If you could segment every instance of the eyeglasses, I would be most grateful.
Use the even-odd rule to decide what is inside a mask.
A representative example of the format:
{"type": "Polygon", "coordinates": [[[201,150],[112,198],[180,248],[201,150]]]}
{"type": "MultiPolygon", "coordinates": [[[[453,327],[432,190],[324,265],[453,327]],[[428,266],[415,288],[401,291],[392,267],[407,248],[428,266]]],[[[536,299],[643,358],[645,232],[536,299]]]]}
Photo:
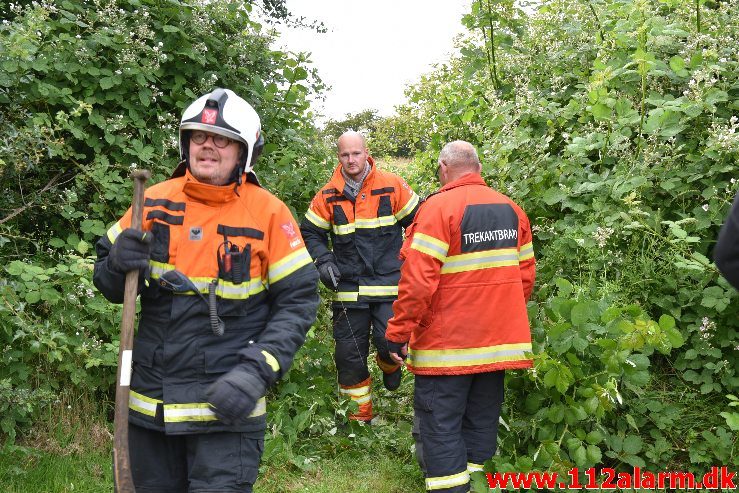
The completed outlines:
{"type": "Polygon", "coordinates": [[[212,137],[213,144],[218,148],[225,148],[230,144],[235,141],[223,135],[217,134],[213,134],[203,131],[193,131],[190,137],[191,141],[199,145],[203,144],[207,141],[208,137],[212,137]]]}

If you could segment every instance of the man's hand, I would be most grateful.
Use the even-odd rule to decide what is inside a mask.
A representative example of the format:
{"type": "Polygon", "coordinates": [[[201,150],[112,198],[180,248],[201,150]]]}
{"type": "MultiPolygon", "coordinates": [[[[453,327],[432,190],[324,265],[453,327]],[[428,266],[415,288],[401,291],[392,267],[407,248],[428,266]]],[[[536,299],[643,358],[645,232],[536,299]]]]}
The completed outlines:
{"type": "Polygon", "coordinates": [[[408,343],[399,343],[387,340],[386,341],[387,345],[390,356],[397,364],[404,364],[405,359],[407,358],[408,350],[408,343]]]}
{"type": "Polygon", "coordinates": [[[206,391],[208,402],[219,420],[228,425],[236,425],[244,423],[254,409],[258,400],[265,394],[266,388],[264,381],[258,376],[241,366],[237,366],[214,382],[206,391]]]}
{"type": "Polygon", "coordinates": [[[327,287],[332,290],[336,290],[341,277],[339,270],[337,266],[333,261],[327,261],[322,263],[317,267],[319,274],[320,279],[323,284],[327,287]]]}
{"type": "Polygon", "coordinates": [[[121,273],[125,273],[135,270],[147,270],[149,263],[152,233],[132,228],[127,228],[119,234],[110,251],[108,259],[111,269],[121,273]]]}

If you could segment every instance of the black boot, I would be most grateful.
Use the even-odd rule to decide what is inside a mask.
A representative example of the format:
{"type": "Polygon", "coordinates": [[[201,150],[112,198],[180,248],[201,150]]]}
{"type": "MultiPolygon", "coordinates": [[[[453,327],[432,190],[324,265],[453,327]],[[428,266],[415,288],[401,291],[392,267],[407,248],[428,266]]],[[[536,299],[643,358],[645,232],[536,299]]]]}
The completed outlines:
{"type": "Polygon", "coordinates": [[[400,365],[395,371],[391,373],[387,373],[383,372],[383,383],[386,389],[390,391],[393,391],[398,389],[400,385],[402,377],[402,368],[400,365]]]}

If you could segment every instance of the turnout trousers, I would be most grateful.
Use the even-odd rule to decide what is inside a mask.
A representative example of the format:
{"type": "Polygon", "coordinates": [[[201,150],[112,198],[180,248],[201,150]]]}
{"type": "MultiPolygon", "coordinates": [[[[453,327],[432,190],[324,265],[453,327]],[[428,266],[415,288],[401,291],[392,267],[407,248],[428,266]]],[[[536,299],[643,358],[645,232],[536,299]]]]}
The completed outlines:
{"type": "Polygon", "coordinates": [[[256,480],[264,443],[264,431],[246,433],[236,432],[223,432],[182,435],[167,435],[162,432],[129,424],[129,441],[131,470],[137,493],[207,493],[236,492],[251,493],[253,485],[256,480]]]}
{"type": "Polygon", "coordinates": [[[368,308],[333,308],[333,334],[335,341],[335,360],[338,376],[339,390],[341,394],[352,399],[359,407],[357,412],[348,417],[353,420],[370,421],[373,416],[372,410],[371,379],[368,367],[368,358],[370,347],[370,335],[374,343],[377,353],[375,360],[382,371],[388,374],[400,370],[400,366],[393,362],[388,352],[385,336],[388,321],[392,316],[392,302],[368,303],[368,308]]]}
{"type": "Polygon", "coordinates": [[[435,492],[456,493],[469,492],[469,472],[483,471],[483,463],[494,455],[496,448],[498,422],[504,395],[504,370],[491,372],[462,375],[415,375],[414,401],[416,454],[425,476],[426,490],[435,492]]]}

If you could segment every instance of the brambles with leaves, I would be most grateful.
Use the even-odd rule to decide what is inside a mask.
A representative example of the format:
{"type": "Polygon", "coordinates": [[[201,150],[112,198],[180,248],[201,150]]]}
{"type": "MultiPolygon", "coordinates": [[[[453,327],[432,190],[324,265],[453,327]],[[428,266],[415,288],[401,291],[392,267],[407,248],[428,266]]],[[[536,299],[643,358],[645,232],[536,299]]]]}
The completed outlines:
{"type": "Polygon", "coordinates": [[[459,138],[471,141],[480,150],[487,182],[519,202],[532,220],[538,263],[538,280],[534,298],[537,364],[535,376],[511,375],[507,409],[514,423],[502,430],[496,467],[561,469],[570,464],[646,465],[655,468],[700,468],[716,463],[736,463],[736,422],[728,404],[739,387],[739,305],[736,292],[720,277],[710,259],[712,246],[738,187],[735,176],[739,158],[739,67],[734,48],[739,41],[736,0],[716,4],[603,0],[585,2],[558,0],[540,2],[527,15],[512,1],[475,0],[464,21],[470,32],[460,43],[460,55],[425,77],[411,89],[409,110],[430,140],[429,150],[416,156],[416,173],[409,178],[417,190],[433,191],[436,155],[445,142],[459,138]],[[571,321],[569,300],[575,307],[587,302],[589,319],[583,327],[571,321]],[[629,321],[610,326],[612,309],[621,310],[629,321]],[[558,277],[575,286],[568,295],[554,288],[558,277]],[[642,337],[644,349],[621,347],[642,337]],[[606,379],[591,388],[590,371],[606,379]],[[623,401],[607,403],[615,388],[623,401]],[[663,332],[669,345],[655,338],[663,332]],[[587,434],[598,430],[598,440],[587,434]]]}
{"type": "MultiPolygon", "coordinates": [[[[512,1],[475,0],[464,22],[469,31],[456,57],[408,90],[410,101],[395,117],[374,122],[374,147],[393,156],[404,142],[416,160],[401,172],[417,192],[429,193],[437,188],[436,157],[446,141],[468,139],[480,150],[487,182],[520,202],[532,221],[539,276],[530,311],[535,341],[535,369],[529,372],[510,372],[497,456],[487,466],[498,470],[563,469],[596,465],[703,471],[708,465],[736,464],[739,315],[737,293],[718,274],[710,259],[713,243],[735,192],[739,147],[738,1],[707,2],[592,0],[546,0],[527,15],[512,1]]],[[[126,176],[132,163],[153,168],[157,180],[163,179],[176,163],[176,119],[186,103],[213,85],[228,86],[245,95],[262,115],[268,143],[257,173],[300,216],[335,162],[311,124],[306,97],[323,87],[303,59],[268,50],[266,37],[249,15],[249,2],[156,3],[99,1],[39,3],[15,11],[0,28],[0,124],[0,165],[5,217],[0,222],[0,251],[7,260],[0,283],[1,404],[3,432],[11,435],[67,384],[105,396],[114,374],[118,311],[90,291],[91,245],[127,205],[130,188],[126,176]]],[[[378,400],[392,427],[341,430],[351,405],[336,395],[328,308],[324,306],[288,377],[272,394],[265,462],[310,470],[319,458],[358,448],[395,454],[410,462],[410,378],[397,393],[378,400]]]]}
{"type": "MultiPolygon", "coordinates": [[[[267,144],[256,169],[263,183],[296,211],[303,211],[321,179],[309,168],[325,156],[308,113],[308,96],[324,87],[302,55],[291,55],[270,49],[270,36],[255,19],[250,2],[155,2],[132,0],[11,2],[0,28],[0,186],[3,197],[0,224],[0,254],[5,260],[0,278],[0,380],[3,384],[3,405],[2,433],[14,437],[16,423],[28,423],[39,408],[54,401],[47,398],[73,388],[107,405],[115,372],[119,308],[106,302],[91,286],[93,244],[131,203],[131,168],[151,168],[154,182],[163,181],[178,164],[178,119],[188,103],[215,87],[229,87],[247,99],[260,114],[267,144]]],[[[277,9],[284,2],[265,2],[277,9]]],[[[282,19],[285,13],[278,9],[273,14],[282,19]]]]}

